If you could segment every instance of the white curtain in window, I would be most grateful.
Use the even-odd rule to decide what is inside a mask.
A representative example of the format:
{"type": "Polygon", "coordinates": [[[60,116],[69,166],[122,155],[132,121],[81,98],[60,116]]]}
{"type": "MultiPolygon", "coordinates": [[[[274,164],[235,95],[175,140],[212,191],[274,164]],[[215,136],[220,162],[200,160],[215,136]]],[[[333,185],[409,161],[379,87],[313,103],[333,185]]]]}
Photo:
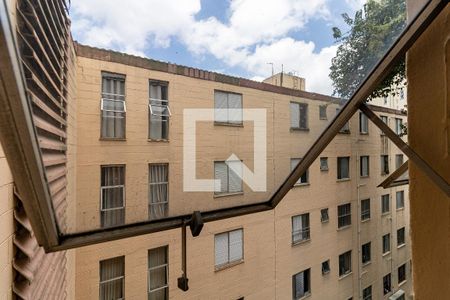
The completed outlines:
{"type": "Polygon", "coordinates": [[[300,298],[300,297],[304,296],[305,292],[305,287],[304,283],[305,279],[304,276],[304,272],[302,272],[295,275],[295,282],[296,298],[300,298]]]}
{"type": "Polygon", "coordinates": [[[168,206],[168,164],[150,164],[149,188],[149,215],[150,219],[154,219],[161,218],[167,216],[168,206]]]}
{"type": "Polygon", "coordinates": [[[148,279],[149,296],[148,299],[153,299],[157,300],[162,299],[167,299],[167,288],[168,284],[167,271],[167,254],[168,250],[167,246],[149,250],[148,255],[148,266],[149,270],[148,279]],[[155,289],[159,289],[155,291],[155,289]]]}
{"type": "MultiPolygon", "coordinates": [[[[228,173],[229,177],[228,182],[229,185],[228,192],[232,193],[235,192],[241,192],[242,190],[242,180],[238,175],[238,173],[235,173],[233,169],[229,167],[228,167],[229,171],[228,173]]],[[[228,161],[228,166],[231,166],[235,169],[237,169],[240,175],[242,175],[242,162],[240,161],[230,161],[229,163],[228,161]]]]}
{"type": "MultiPolygon", "coordinates": [[[[297,166],[301,159],[302,158],[291,158],[291,171],[297,166]]],[[[300,184],[302,182],[302,178],[301,177],[297,180],[296,184],[300,184]]]]}
{"type": "Polygon", "coordinates": [[[124,103],[121,101],[112,101],[115,100],[125,100],[125,82],[123,78],[116,78],[105,76],[102,77],[102,94],[104,109],[102,112],[102,129],[101,136],[108,138],[125,138],[125,113],[120,111],[124,111],[124,103]]]}
{"type": "Polygon", "coordinates": [[[102,210],[101,215],[101,223],[102,227],[106,227],[111,226],[124,224],[125,219],[124,198],[124,194],[125,174],[123,166],[104,166],[101,170],[102,201],[101,206],[102,210]]]}
{"type": "Polygon", "coordinates": [[[369,158],[366,156],[362,156],[361,159],[361,169],[362,167],[361,174],[362,176],[366,176],[370,173],[368,172],[369,166],[369,158]]]}
{"type": "Polygon", "coordinates": [[[228,105],[228,98],[227,93],[216,91],[215,92],[214,96],[215,112],[215,121],[218,122],[227,122],[228,120],[228,115],[227,111],[228,105]]]}
{"type": "MultiPolygon", "coordinates": [[[[153,113],[152,115],[149,109],[149,139],[168,139],[168,127],[169,117],[166,115],[168,114],[167,103],[159,102],[150,100],[150,104],[158,104],[152,106],[153,113]]],[[[167,85],[162,85],[150,84],[149,91],[151,99],[163,100],[167,100],[167,85]]]]}
{"type": "Polygon", "coordinates": [[[298,103],[290,103],[290,114],[291,124],[291,128],[299,128],[300,122],[300,113],[298,103]]]}
{"type": "Polygon", "coordinates": [[[215,162],[214,165],[215,178],[216,180],[220,180],[220,189],[216,190],[216,193],[223,193],[228,192],[228,168],[225,162],[215,162]]]}
{"type": "Polygon", "coordinates": [[[124,256],[101,261],[100,262],[100,300],[124,299],[124,256]]]}
{"type": "Polygon", "coordinates": [[[302,103],[300,104],[299,105],[300,124],[299,122],[300,128],[301,128],[305,129],[308,128],[308,105],[304,103],[302,103]]]}
{"type": "Polygon", "coordinates": [[[229,262],[228,251],[228,233],[223,233],[215,235],[215,265],[218,266],[225,264],[229,262]]]}
{"type": "Polygon", "coordinates": [[[238,94],[230,93],[228,93],[228,121],[231,123],[242,123],[242,95],[238,94]]]}
{"type": "Polygon", "coordinates": [[[243,234],[242,230],[235,230],[230,232],[229,233],[229,261],[231,262],[235,261],[240,260],[243,258],[243,234]]]}
{"type": "Polygon", "coordinates": [[[293,229],[292,227],[293,235],[293,242],[296,242],[302,240],[302,235],[301,233],[303,229],[303,224],[301,216],[297,216],[293,217],[292,223],[293,229]]]}
{"type": "Polygon", "coordinates": [[[343,157],[338,159],[339,164],[340,178],[340,179],[344,178],[348,178],[349,176],[349,160],[347,157],[343,157]]]}

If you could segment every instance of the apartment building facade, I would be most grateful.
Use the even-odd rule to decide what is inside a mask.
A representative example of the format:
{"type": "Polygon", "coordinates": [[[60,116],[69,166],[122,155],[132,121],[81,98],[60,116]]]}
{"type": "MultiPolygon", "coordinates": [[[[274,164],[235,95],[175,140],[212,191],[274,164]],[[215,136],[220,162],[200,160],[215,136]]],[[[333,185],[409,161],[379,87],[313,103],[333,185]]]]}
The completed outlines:
{"type": "MultiPolygon", "coordinates": [[[[289,173],[339,108],[339,99],[311,93],[249,81],[200,70],[157,62],[110,51],[77,45],[77,140],[76,145],[77,191],[75,231],[82,231],[192,213],[196,210],[204,211],[264,201],[289,173]],[[234,152],[251,170],[253,166],[253,130],[251,122],[242,121],[242,115],[233,111],[247,108],[264,108],[267,116],[267,192],[254,193],[223,163],[234,152]],[[217,114],[213,122],[197,122],[196,174],[198,178],[220,179],[223,184],[220,190],[213,192],[183,192],[183,129],[183,113],[185,109],[219,108],[233,108],[227,116],[217,114]]],[[[314,299],[376,299],[409,297],[412,290],[408,211],[408,187],[402,186],[385,189],[376,187],[403,162],[402,154],[364,115],[357,113],[292,189],[275,210],[205,224],[201,235],[187,240],[187,264],[190,289],[186,293],[177,288],[177,279],[181,274],[181,231],[172,230],[76,249],[76,299],[87,299],[117,295],[131,299],[178,299],[282,299],[310,297],[314,299]]],[[[398,120],[405,120],[406,115],[398,110],[380,107],[372,107],[394,130],[398,120]]]]}

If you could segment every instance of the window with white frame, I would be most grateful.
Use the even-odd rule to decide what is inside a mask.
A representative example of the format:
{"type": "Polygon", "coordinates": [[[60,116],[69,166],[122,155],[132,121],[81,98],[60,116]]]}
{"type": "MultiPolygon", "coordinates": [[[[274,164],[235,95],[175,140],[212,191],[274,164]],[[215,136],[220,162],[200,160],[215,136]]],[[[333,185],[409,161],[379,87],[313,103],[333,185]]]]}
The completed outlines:
{"type": "Polygon", "coordinates": [[[381,210],[382,214],[390,211],[390,195],[388,194],[386,194],[381,196],[381,210]]]}
{"type": "Polygon", "coordinates": [[[310,269],[308,269],[293,275],[292,279],[293,291],[293,299],[299,299],[311,293],[310,273],[310,269]]]}
{"type": "Polygon", "coordinates": [[[398,284],[400,284],[404,282],[405,280],[406,282],[406,264],[404,264],[399,267],[398,268],[398,284]]]}
{"type": "Polygon", "coordinates": [[[396,209],[399,209],[404,208],[404,191],[397,191],[396,194],[396,209]]]}
{"type": "Polygon", "coordinates": [[[330,260],[325,260],[327,261],[322,262],[322,275],[328,274],[330,271],[330,260]]]}
{"type": "Polygon", "coordinates": [[[243,187],[242,180],[238,175],[233,169],[235,169],[242,174],[242,161],[214,161],[214,167],[215,179],[220,181],[220,189],[217,185],[214,193],[218,195],[221,194],[235,193],[239,193],[243,191],[243,187]]]}
{"type": "Polygon", "coordinates": [[[156,219],[166,217],[168,213],[168,187],[169,181],[168,173],[169,165],[166,163],[149,164],[149,205],[148,209],[149,213],[149,219],[156,219]]]}
{"type": "Polygon", "coordinates": [[[386,254],[386,253],[390,252],[391,247],[390,240],[390,233],[383,235],[382,240],[382,254],[386,254]]]}
{"type": "Polygon", "coordinates": [[[320,105],[319,108],[319,119],[322,120],[327,120],[327,105],[320,105]]]}
{"type": "Polygon", "coordinates": [[[101,226],[106,227],[120,225],[124,224],[125,220],[125,166],[121,165],[112,165],[108,166],[101,166],[101,205],[100,209],[101,213],[101,226]]]}
{"type": "Polygon", "coordinates": [[[395,164],[397,170],[401,165],[402,165],[404,161],[404,157],[403,154],[397,154],[395,160],[395,164]]]}
{"type": "Polygon", "coordinates": [[[321,157],[320,160],[320,170],[323,171],[328,171],[329,167],[328,166],[328,157],[321,157]]]}
{"type": "Polygon", "coordinates": [[[215,267],[218,268],[243,260],[243,228],[235,230],[218,234],[215,235],[215,267]]]}
{"type": "Polygon", "coordinates": [[[338,212],[338,228],[339,228],[351,225],[351,203],[346,203],[348,204],[339,205],[337,210],[338,212]]]}
{"type": "Polygon", "coordinates": [[[370,166],[369,161],[369,156],[361,156],[360,159],[360,176],[363,177],[368,177],[369,175],[370,169],[369,171],[370,166]]]}
{"type": "Polygon", "coordinates": [[[368,264],[371,260],[371,242],[370,242],[363,244],[361,247],[361,257],[362,263],[363,265],[368,264]]]}
{"type": "Polygon", "coordinates": [[[321,222],[324,223],[328,222],[329,220],[328,208],[323,208],[325,209],[321,209],[321,222]]]}
{"type": "Polygon", "coordinates": [[[340,277],[345,275],[351,273],[351,250],[339,255],[339,275],[340,277]]]}
{"type": "Polygon", "coordinates": [[[350,157],[338,157],[337,160],[337,179],[339,180],[344,179],[348,179],[350,178],[349,173],[349,167],[350,157]]]}
{"type": "Polygon", "coordinates": [[[385,295],[391,292],[392,288],[391,281],[391,274],[389,273],[383,277],[383,295],[385,295]]]}
{"type": "Polygon", "coordinates": [[[169,293],[168,281],[169,277],[168,262],[168,246],[165,246],[157,248],[148,250],[148,300],[165,300],[169,299],[168,293],[169,293]]]}
{"type": "Polygon", "coordinates": [[[395,118],[395,131],[397,135],[401,135],[402,134],[403,126],[403,120],[400,118],[395,118]]]}
{"type": "Polygon", "coordinates": [[[243,120],[243,116],[242,107],[243,109],[242,100],[242,94],[220,91],[214,91],[215,123],[235,124],[242,124],[243,120]]]}
{"type": "Polygon", "coordinates": [[[102,300],[109,300],[113,299],[117,300],[121,299],[125,299],[125,260],[124,256],[117,257],[100,261],[100,266],[99,299],[102,300]]]}
{"type": "Polygon", "coordinates": [[[295,216],[292,217],[292,243],[295,244],[300,242],[305,241],[310,239],[310,226],[309,213],[304,214],[295,216]]]}
{"type": "Polygon", "coordinates": [[[404,245],[405,243],[405,227],[403,227],[397,230],[397,245],[398,247],[404,245]]]}
{"type": "Polygon", "coordinates": [[[361,221],[362,221],[370,219],[371,214],[370,207],[370,199],[365,199],[361,200],[361,221]]]}
{"type": "Polygon", "coordinates": [[[380,159],[381,167],[381,175],[384,175],[389,174],[389,156],[387,155],[381,155],[380,159]]]}
{"type": "Polygon", "coordinates": [[[102,72],[102,79],[101,110],[101,138],[108,139],[125,139],[126,114],[125,89],[125,75],[114,74],[105,72],[102,72]]]}
{"type": "Polygon", "coordinates": [[[148,138],[152,140],[167,140],[169,131],[169,118],[171,117],[171,113],[168,100],[168,83],[154,80],[150,80],[149,83],[149,134],[148,138]]]}
{"type": "MultiPolygon", "coordinates": [[[[309,172],[307,169],[297,181],[295,184],[296,185],[307,184],[309,181],[309,172]]],[[[301,159],[302,158],[291,158],[291,171],[297,166],[301,159]]]]}
{"type": "Polygon", "coordinates": [[[372,300],[372,286],[367,286],[369,287],[364,288],[362,294],[363,300],[372,300]]]}
{"type": "Polygon", "coordinates": [[[369,125],[367,116],[364,113],[360,112],[359,115],[359,130],[361,134],[367,134],[369,130],[369,125]]]}
{"type": "MultiPolygon", "coordinates": [[[[342,133],[350,133],[350,131],[349,122],[346,122],[342,128],[341,128],[339,132],[342,133]]],[[[341,109],[340,108],[336,108],[336,116],[340,111],[341,109]]]]}
{"type": "Polygon", "coordinates": [[[291,129],[300,129],[307,130],[308,128],[308,104],[304,103],[291,102],[290,105],[291,125],[291,129]]]}

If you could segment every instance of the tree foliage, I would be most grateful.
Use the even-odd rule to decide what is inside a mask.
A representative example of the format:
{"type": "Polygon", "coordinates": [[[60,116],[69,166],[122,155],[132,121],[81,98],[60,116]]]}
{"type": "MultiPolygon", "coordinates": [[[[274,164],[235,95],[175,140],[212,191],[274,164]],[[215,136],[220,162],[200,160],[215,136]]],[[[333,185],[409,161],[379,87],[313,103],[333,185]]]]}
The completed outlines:
{"type": "MultiPolygon", "coordinates": [[[[330,77],[333,81],[334,95],[345,98],[349,98],[361,83],[366,76],[397,38],[403,30],[406,24],[406,7],[405,0],[368,0],[364,7],[356,12],[353,19],[347,14],[342,15],[344,21],[351,29],[344,33],[337,27],[333,27],[333,36],[339,44],[336,56],[332,59],[332,63],[330,77]]],[[[373,93],[368,100],[377,97],[384,97],[391,93],[396,93],[395,89],[391,88],[404,82],[405,78],[405,62],[403,58],[402,61],[393,68],[391,72],[373,93]]]]}

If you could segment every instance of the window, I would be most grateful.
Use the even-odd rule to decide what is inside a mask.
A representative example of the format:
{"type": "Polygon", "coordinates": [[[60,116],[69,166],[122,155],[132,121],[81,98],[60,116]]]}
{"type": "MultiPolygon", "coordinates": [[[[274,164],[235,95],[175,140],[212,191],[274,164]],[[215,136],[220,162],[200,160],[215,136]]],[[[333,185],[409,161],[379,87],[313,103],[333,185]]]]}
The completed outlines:
{"type": "Polygon", "coordinates": [[[292,217],[292,243],[295,244],[300,242],[305,241],[310,239],[310,230],[309,213],[305,213],[307,214],[304,214],[292,217]]]}
{"type": "Polygon", "coordinates": [[[106,227],[120,225],[124,224],[125,218],[125,166],[101,166],[101,226],[106,227]]]}
{"type": "Polygon", "coordinates": [[[320,105],[319,108],[319,119],[322,120],[327,120],[327,105],[320,105]]]}
{"type": "Polygon", "coordinates": [[[100,261],[100,269],[99,298],[100,300],[121,299],[126,299],[124,294],[125,290],[124,286],[125,282],[125,260],[124,256],[122,256],[100,261]]]}
{"type": "Polygon", "coordinates": [[[233,166],[238,169],[242,173],[242,163],[239,161],[228,161],[226,164],[223,160],[219,162],[214,162],[214,166],[215,178],[216,180],[220,180],[220,188],[216,187],[215,195],[216,194],[238,193],[243,191],[242,180],[234,170],[229,166],[233,166]]]}
{"type": "Polygon", "coordinates": [[[397,230],[397,246],[401,246],[405,244],[405,227],[403,227],[397,230]]]}
{"type": "Polygon", "coordinates": [[[386,234],[382,237],[382,253],[385,254],[389,252],[390,252],[390,233],[386,234]]]}
{"type": "Polygon", "coordinates": [[[367,220],[370,219],[370,199],[365,199],[361,200],[361,221],[367,220]]]}
{"type": "Polygon", "coordinates": [[[322,275],[328,274],[330,271],[330,260],[325,260],[327,261],[322,262],[322,275]]]}
{"type": "Polygon", "coordinates": [[[360,176],[363,177],[368,177],[369,175],[369,156],[361,156],[360,159],[360,176]]]}
{"type": "Polygon", "coordinates": [[[388,194],[384,194],[386,195],[382,195],[381,198],[382,214],[390,211],[390,195],[388,194]]]}
{"type": "MultiPolygon", "coordinates": [[[[350,133],[350,131],[349,122],[345,123],[344,125],[339,132],[342,133],[350,133]]],[[[340,109],[341,108],[336,108],[336,116],[339,113],[340,109]]]]}
{"type": "Polygon", "coordinates": [[[166,217],[168,212],[168,164],[150,164],[149,167],[149,219],[156,219],[166,217]]]}
{"type": "Polygon", "coordinates": [[[243,229],[235,230],[215,235],[215,267],[218,268],[243,260],[243,229]]]}
{"type": "Polygon", "coordinates": [[[401,135],[402,133],[402,128],[403,126],[402,121],[403,123],[402,119],[398,118],[395,118],[395,131],[397,135],[401,135]]]}
{"type": "Polygon", "coordinates": [[[338,180],[345,179],[349,179],[349,165],[350,157],[338,157],[337,160],[337,178],[338,180]]]}
{"type": "Polygon", "coordinates": [[[367,243],[362,245],[361,250],[362,255],[361,260],[362,258],[362,263],[363,265],[369,263],[371,260],[371,243],[369,242],[367,243]]]}
{"type": "Polygon", "coordinates": [[[366,115],[364,113],[360,112],[359,115],[359,130],[361,134],[367,134],[369,129],[368,119],[366,115]]]}
{"type": "Polygon", "coordinates": [[[148,300],[165,300],[169,299],[168,294],[169,291],[168,286],[168,248],[169,247],[165,246],[154,249],[148,250],[148,300]]]}
{"type": "Polygon", "coordinates": [[[404,191],[400,191],[396,192],[396,209],[399,209],[404,208],[404,191]]]}
{"type": "MultiPolygon", "coordinates": [[[[307,184],[309,181],[309,174],[308,169],[298,180],[295,185],[307,184]]],[[[291,171],[297,166],[301,159],[302,158],[291,158],[291,171]]]]}
{"type": "Polygon", "coordinates": [[[293,275],[292,279],[293,283],[293,299],[299,299],[311,293],[310,282],[310,269],[308,269],[301,272],[294,275],[293,275]]]}
{"type": "Polygon", "coordinates": [[[320,160],[320,170],[323,171],[328,171],[328,157],[321,157],[320,160]]]}
{"type": "Polygon", "coordinates": [[[392,287],[391,286],[391,274],[389,273],[383,277],[383,294],[385,295],[391,292],[392,287]]]}
{"type": "Polygon", "coordinates": [[[169,123],[169,119],[171,115],[170,108],[168,104],[168,83],[164,82],[150,80],[149,83],[149,139],[156,140],[168,140],[169,123]]]}
{"type": "Polygon", "coordinates": [[[102,72],[101,118],[101,138],[124,139],[125,137],[126,112],[125,93],[125,76],[123,75],[113,74],[102,72]]]}
{"type": "Polygon", "coordinates": [[[214,91],[215,111],[215,122],[217,123],[238,124],[242,124],[242,95],[240,94],[218,91],[214,91]]]}
{"type": "Polygon", "coordinates": [[[370,286],[363,289],[362,298],[364,300],[372,300],[372,286],[370,286]]]}
{"type": "Polygon", "coordinates": [[[389,156],[387,155],[381,155],[381,175],[384,175],[389,174],[389,156]]]}
{"type": "Polygon", "coordinates": [[[399,267],[398,268],[398,284],[400,284],[404,282],[405,280],[406,282],[406,264],[404,264],[399,267]]]}
{"type": "Polygon", "coordinates": [[[396,157],[395,161],[396,163],[396,169],[398,169],[403,163],[404,162],[404,158],[403,154],[397,154],[396,157]]]}
{"type": "MultiPolygon", "coordinates": [[[[383,115],[380,115],[380,119],[387,125],[389,125],[388,122],[388,117],[383,115]]],[[[383,131],[381,131],[381,135],[385,135],[383,131]]]]}
{"type": "Polygon", "coordinates": [[[304,103],[300,103],[292,102],[290,104],[291,126],[292,129],[304,129],[304,130],[308,129],[308,104],[304,103]]]}
{"type": "Polygon", "coordinates": [[[339,256],[339,275],[340,277],[345,275],[351,272],[351,250],[340,255],[339,256]]]}
{"type": "Polygon", "coordinates": [[[323,208],[325,209],[321,209],[321,222],[324,223],[328,222],[329,220],[328,208],[323,208]]]}
{"type": "Polygon", "coordinates": [[[347,204],[345,204],[338,206],[338,228],[340,228],[346,226],[351,225],[351,204],[349,203],[347,204]]]}

